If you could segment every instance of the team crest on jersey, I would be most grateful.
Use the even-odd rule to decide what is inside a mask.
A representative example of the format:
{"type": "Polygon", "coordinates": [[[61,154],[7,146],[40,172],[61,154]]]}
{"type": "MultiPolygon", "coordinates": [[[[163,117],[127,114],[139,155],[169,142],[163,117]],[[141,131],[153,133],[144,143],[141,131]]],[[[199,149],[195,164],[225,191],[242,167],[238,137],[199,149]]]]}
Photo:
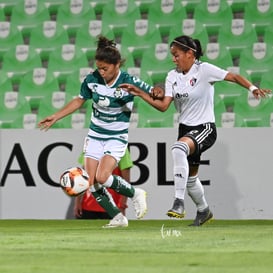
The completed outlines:
{"type": "Polygon", "coordinates": [[[190,81],[190,85],[193,86],[194,86],[197,80],[196,78],[192,78],[190,81]]]}
{"type": "Polygon", "coordinates": [[[116,90],[114,92],[114,97],[117,98],[121,98],[122,96],[122,89],[120,88],[116,88],[116,90]]]}

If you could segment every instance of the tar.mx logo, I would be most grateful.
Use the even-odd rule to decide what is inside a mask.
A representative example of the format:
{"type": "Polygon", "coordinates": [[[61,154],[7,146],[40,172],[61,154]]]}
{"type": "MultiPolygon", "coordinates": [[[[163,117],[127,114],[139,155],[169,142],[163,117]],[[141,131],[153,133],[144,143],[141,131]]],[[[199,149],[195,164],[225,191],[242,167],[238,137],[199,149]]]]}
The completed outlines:
{"type": "Polygon", "coordinates": [[[161,227],[160,231],[162,239],[165,239],[169,237],[178,237],[182,236],[182,235],[181,231],[174,229],[168,228],[167,230],[164,225],[164,223],[161,227]]]}

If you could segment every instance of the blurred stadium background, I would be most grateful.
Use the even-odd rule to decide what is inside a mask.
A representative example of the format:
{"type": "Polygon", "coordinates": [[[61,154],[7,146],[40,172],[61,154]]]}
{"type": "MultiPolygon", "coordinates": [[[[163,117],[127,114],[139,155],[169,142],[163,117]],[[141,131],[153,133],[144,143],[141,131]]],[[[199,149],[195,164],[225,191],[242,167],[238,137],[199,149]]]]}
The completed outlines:
{"type": "MultiPolygon", "coordinates": [[[[78,94],[81,80],[95,67],[94,60],[97,36],[102,34],[115,40],[126,62],[123,68],[129,72],[152,84],[163,84],[167,72],[173,67],[168,44],[177,36],[184,34],[200,39],[204,52],[203,61],[208,61],[228,70],[243,74],[256,85],[271,89],[273,66],[273,3],[269,0],[190,0],[186,1],[174,0],[33,0],[0,0],[0,128],[18,128],[33,129],[37,127],[37,120],[61,107],[74,96],[78,94]]],[[[215,114],[218,127],[273,127],[273,116],[272,97],[266,100],[256,100],[244,89],[231,83],[224,82],[215,84],[215,114]]],[[[137,128],[160,127],[175,127],[176,117],[174,106],[165,113],[158,112],[144,102],[136,98],[133,119],[137,128]]],[[[91,109],[87,104],[83,109],[55,124],[55,128],[87,128],[91,109]]]]}

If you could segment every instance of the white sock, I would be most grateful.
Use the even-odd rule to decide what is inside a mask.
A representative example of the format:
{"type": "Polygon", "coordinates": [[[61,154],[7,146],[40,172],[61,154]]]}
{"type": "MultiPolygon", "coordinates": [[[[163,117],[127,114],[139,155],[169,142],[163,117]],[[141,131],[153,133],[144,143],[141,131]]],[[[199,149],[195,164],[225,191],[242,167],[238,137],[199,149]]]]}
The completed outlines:
{"type": "Polygon", "coordinates": [[[92,187],[91,185],[89,189],[90,191],[91,192],[96,192],[96,189],[93,184],[92,187]]]}
{"type": "Polygon", "coordinates": [[[89,188],[90,192],[95,192],[101,189],[102,188],[104,188],[104,189],[103,193],[107,196],[110,202],[115,206],[117,205],[115,203],[112,196],[104,186],[98,183],[96,183],[89,188]]]}
{"type": "Polygon", "coordinates": [[[172,147],[172,153],[174,166],[173,169],[173,173],[175,189],[175,198],[183,199],[184,201],[185,195],[186,186],[187,182],[189,173],[189,168],[188,164],[187,157],[189,153],[189,148],[187,144],[183,142],[177,141],[176,141],[172,147]]]}
{"type": "Polygon", "coordinates": [[[196,205],[198,211],[204,211],[208,206],[208,204],[205,198],[203,185],[202,185],[198,176],[193,176],[188,178],[187,187],[188,194],[196,205]]]}
{"type": "Polygon", "coordinates": [[[106,181],[103,185],[104,186],[108,188],[110,188],[112,186],[113,180],[114,180],[113,175],[110,175],[106,181]]]}
{"type": "Polygon", "coordinates": [[[94,186],[95,190],[98,190],[102,188],[103,186],[99,183],[95,183],[94,186]]]}

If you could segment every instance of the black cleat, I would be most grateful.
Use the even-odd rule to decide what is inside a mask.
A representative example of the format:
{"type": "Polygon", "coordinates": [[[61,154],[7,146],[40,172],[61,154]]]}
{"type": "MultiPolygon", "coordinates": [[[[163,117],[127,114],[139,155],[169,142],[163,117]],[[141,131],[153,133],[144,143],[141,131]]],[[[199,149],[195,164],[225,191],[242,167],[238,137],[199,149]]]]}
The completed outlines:
{"type": "Polygon", "coordinates": [[[176,198],[174,201],[174,203],[172,209],[168,210],[167,215],[167,216],[175,218],[184,218],[185,214],[184,205],[184,200],[182,199],[176,198]]]}
{"type": "Polygon", "coordinates": [[[200,226],[211,221],[213,218],[213,214],[210,210],[209,208],[208,208],[201,212],[199,211],[197,211],[197,213],[196,217],[194,221],[190,226],[200,226]]]}

